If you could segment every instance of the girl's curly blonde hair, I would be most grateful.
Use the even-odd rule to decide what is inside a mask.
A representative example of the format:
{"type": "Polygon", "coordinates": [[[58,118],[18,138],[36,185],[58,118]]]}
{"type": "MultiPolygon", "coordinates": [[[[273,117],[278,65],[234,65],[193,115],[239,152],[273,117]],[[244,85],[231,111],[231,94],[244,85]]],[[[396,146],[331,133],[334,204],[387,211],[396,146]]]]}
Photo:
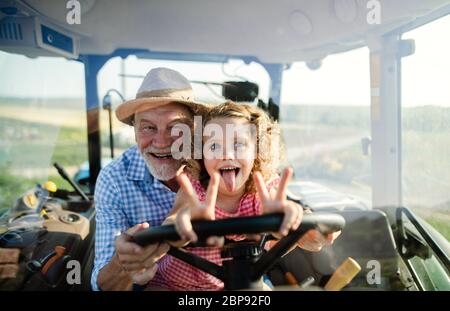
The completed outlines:
{"type": "MultiPolygon", "coordinates": [[[[202,128],[204,129],[207,123],[216,118],[241,118],[246,120],[252,125],[256,126],[256,149],[254,163],[249,178],[246,183],[245,192],[257,192],[253,180],[253,176],[255,172],[259,171],[266,182],[276,173],[279,162],[284,156],[284,154],[280,138],[280,130],[277,123],[270,118],[264,111],[254,106],[246,104],[238,104],[231,101],[228,101],[212,107],[202,116],[202,128]]],[[[200,181],[202,185],[206,188],[209,182],[209,176],[204,165],[203,160],[195,160],[192,158],[183,161],[187,170],[192,176],[200,181]]]]}

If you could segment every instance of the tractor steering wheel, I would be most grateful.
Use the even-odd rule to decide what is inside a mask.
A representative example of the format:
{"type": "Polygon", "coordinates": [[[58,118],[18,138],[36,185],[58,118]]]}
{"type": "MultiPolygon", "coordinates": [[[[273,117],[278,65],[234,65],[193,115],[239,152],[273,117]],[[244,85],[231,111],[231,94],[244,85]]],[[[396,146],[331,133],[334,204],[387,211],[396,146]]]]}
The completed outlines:
{"type": "MultiPolygon", "coordinates": [[[[346,225],[343,217],[337,214],[316,212],[304,215],[301,224],[297,230],[291,231],[288,235],[281,239],[266,253],[260,254],[255,258],[248,258],[248,260],[230,260],[224,261],[223,266],[219,266],[195,255],[172,247],[169,254],[210,274],[222,280],[225,285],[225,289],[233,290],[238,289],[254,288],[256,284],[263,274],[275,264],[278,259],[282,256],[307,232],[312,229],[316,229],[324,235],[341,230],[346,225]]],[[[258,234],[278,231],[283,219],[284,213],[273,213],[268,215],[231,218],[213,221],[205,220],[192,221],[193,228],[200,240],[205,240],[211,236],[222,236],[236,234],[258,234]]],[[[139,232],[132,237],[133,241],[139,245],[144,246],[155,243],[167,241],[179,241],[180,237],[177,232],[174,225],[165,225],[158,227],[153,227],[139,232]]]]}

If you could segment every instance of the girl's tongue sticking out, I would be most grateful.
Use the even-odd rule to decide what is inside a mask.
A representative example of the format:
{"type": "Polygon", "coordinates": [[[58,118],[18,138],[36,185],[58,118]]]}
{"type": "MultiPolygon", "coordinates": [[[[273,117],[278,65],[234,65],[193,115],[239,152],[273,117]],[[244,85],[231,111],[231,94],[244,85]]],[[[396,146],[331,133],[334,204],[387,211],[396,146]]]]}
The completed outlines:
{"type": "Polygon", "coordinates": [[[220,173],[225,185],[227,190],[230,192],[234,192],[236,189],[236,177],[239,172],[239,168],[235,167],[226,167],[219,169],[220,173]]]}

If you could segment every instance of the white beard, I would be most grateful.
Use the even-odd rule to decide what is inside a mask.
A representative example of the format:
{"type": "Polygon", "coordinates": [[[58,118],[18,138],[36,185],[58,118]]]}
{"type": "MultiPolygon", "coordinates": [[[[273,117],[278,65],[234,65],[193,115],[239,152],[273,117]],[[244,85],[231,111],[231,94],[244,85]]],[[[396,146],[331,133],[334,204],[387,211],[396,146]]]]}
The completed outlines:
{"type": "Polygon", "coordinates": [[[143,157],[144,159],[147,167],[149,170],[152,176],[159,180],[163,181],[167,181],[172,179],[175,178],[177,172],[180,166],[180,164],[178,161],[172,164],[163,164],[156,167],[150,162],[151,161],[144,156],[143,157]]]}

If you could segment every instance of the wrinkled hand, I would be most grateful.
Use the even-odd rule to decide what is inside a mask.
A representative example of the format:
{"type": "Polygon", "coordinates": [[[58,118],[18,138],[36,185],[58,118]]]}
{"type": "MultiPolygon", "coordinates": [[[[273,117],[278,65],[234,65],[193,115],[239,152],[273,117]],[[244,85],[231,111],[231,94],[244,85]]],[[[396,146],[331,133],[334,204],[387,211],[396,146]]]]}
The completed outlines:
{"type": "Polygon", "coordinates": [[[153,278],[157,270],[157,261],[169,251],[169,245],[165,243],[152,244],[145,247],[142,247],[131,241],[131,236],[142,230],[149,228],[149,223],[141,223],[143,224],[138,224],[130,228],[124,233],[123,233],[116,239],[115,244],[116,255],[120,265],[124,271],[128,273],[133,282],[140,285],[145,285],[153,278]]]}
{"type": "Polygon", "coordinates": [[[258,171],[254,175],[254,181],[262,206],[264,214],[271,213],[282,212],[285,214],[281,225],[278,232],[283,236],[286,236],[290,230],[296,230],[299,226],[301,222],[303,214],[302,208],[296,203],[287,200],[286,191],[287,185],[293,173],[292,168],[286,168],[283,172],[275,197],[271,198],[262,176],[258,171]]]}
{"type": "Polygon", "coordinates": [[[328,245],[332,245],[334,241],[341,233],[341,231],[334,232],[329,234],[325,236],[316,230],[310,230],[304,235],[303,235],[297,243],[298,246],[303,249],[312,252],[317,252],[321,250],[324,246],[328,245]]]}
{"type": "MultiPolygon", "coordinates": [[[[188,178],[185,173],[181,173],[176,178],[180,186],[187,196],[188,199],[186,203],[186,207],[182,208],[178,213],[175,220],[175,227],[182,240],[183,240],[185,245],[190,241],[194,242],[198,241],[198,238],[192,227],[191,220],[201,219],[208,220],[215,220],[215,208],[220,179],[220,175],[217,173],[210,177],[209,184],[207,188],[205,201],[201,203],[188,178]]],[[[224,241],[223,237],[218,237],[212,236],[207,239],[206,243],[211,246],[215,246],[219,247],[223,245],[224,241]]]]}

